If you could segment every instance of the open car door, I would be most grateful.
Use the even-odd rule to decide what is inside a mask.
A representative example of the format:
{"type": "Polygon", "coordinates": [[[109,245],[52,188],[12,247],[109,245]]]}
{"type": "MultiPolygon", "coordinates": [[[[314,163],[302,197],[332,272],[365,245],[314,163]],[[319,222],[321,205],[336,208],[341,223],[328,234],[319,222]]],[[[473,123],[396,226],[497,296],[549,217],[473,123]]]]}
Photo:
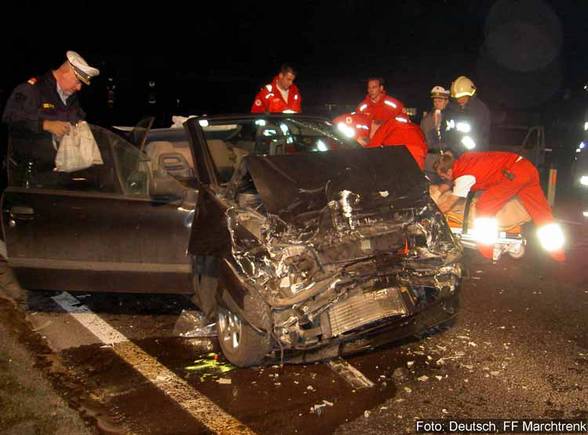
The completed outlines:
{"type": "MultiPolygon", "coordinates": [[[[82,291],[158,292],[191,293],[191,262],[186,252],[195,202],[193,195],[177,182],[176,190],[168,189],[165,195],[153,195],[152,188],[155,179],[166,176],[153,173],[148,158],[130,143],[108,130],[94,126],[90,127],[101,152],[103,163],[84,170],[70,173],[36,170],[41,167],[33,160],[15,160],[11,178],[2,199],[2,229],[5,236],[7,259],[24,288],[82,291]]],[[[168,185],[176,181],[167,176],[168,185]]],[[[46,142],[37,146],[47,146],[46,142]]]]}

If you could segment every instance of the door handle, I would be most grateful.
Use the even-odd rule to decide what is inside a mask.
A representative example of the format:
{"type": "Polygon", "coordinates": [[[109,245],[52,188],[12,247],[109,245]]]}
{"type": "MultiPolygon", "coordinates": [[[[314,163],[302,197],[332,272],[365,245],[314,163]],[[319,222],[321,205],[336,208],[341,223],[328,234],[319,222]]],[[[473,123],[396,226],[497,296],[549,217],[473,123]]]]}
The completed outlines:
{"type": "Polygon", "coordinates": [[[33,220],[34,216],[34,209],[30,207],[26,206],[13,206],[10,210],[10,215],[11,219],[23,221],[29,221],[33,220]]]}

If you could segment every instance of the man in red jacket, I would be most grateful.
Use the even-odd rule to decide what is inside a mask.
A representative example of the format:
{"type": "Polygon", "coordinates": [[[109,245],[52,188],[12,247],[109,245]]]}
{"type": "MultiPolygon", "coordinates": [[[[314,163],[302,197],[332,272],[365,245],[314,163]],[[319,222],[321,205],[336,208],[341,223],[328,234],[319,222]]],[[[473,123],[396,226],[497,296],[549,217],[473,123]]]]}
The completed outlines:
{"type": "Polygon", "coordinates": [[[251,113],[261,113],[265,112],[278,113],[297,113],[301,112],[301,103],[302,99],[298,89],[294,82],[296,75],[296,71],[290,66],[285,64],[281,66],[280,71],[274,78],[271,84],[264,85],[257,94],[251,108],[251,113]]]}
{"type": "Polygon", "coordinates": [[[400,114],[388,120],[380,127],[377,130],[366,147],[387,146],[405,146],[414,158],[421,170],[424,170],[425,160],[427,155],[428,149],[423,132],[418,125],[412,123],[408,116],[400,114]]]}
{"type": "MultiPolygon", "coordinates": [[[[559,225],[555,223],[550,207],[543,193],[538,172],[534,165],[528,160],[517,154],[508,152],[466,152],[456,160],[449,154],[442,155],[434,164],[434,168],[438,175],[445,180],[453,182],[453,194],[448,196],[447,200],[439,204],[440,210],[445,213],[453,207],[459,198],[466,198],[470,191],[484,191],[476,205],[476,213],[481,224],[490,222],[507,201],[516,195],[520,200],[538,228],[539,237],[544,247],[555,260],[562,261],[566,258],[563,252],[563,234],[559,225]]],[[[489,233],[481,236],[491,236],[489,233]]],[[[488,252],[481,249],[483,254],[488,252]]]]}
{"type": "Polygon", "coordinates": [[[392,118],[404,112],[404,106],[402,102],[396,99],[386,95],[384,87],[384,78],[368,78],[367,87],[367,91],[368,95],[360,102],[355,111],[356,113],[360,113],[368,116],[377,127],[392,118]]]}

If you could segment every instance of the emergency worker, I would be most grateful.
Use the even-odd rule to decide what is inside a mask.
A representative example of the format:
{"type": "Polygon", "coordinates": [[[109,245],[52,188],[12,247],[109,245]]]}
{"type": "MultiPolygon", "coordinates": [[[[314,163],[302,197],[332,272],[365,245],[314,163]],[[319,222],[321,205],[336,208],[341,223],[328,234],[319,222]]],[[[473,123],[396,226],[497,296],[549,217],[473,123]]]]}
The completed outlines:
{"type": "Polygon", "coordinates": [[[431,152],[438,151],[443,151],[445,147],[444,136],[445,131],[444,112],[448,104],[450,92],[441,86],[437,85],[431,89],[431,97],[433,105],[432,109],[421,121],[420,126],[425,136],[427,143],[431,152]]]}
{"type": "Polygon", "coordinates": [[[370,118],[366,115],[354,112],[341,115],[333,119],[333,124],[346,136],[355,140],[365,147],[368,143],[370,139],[370,118]]]}
{"type": "Polygon", "coordinates": [[[389,146],[405,146],[411,154],[421,170],[424,170],[425,164],[425,160],[428,150],[424,135],[419,126],[411,122],[407,115],[400,114],[386,121],[376,132],[366,147],[389,146]]]}
{"type": "Polygon", "coordinates": [[[374,135],[378,127],[390,119],[405,112],[403,103],[396,99],[387,95],[384,86],[384,79],[379,77],[368,78],[367,85],[367,95],[359,104],[355,110],[355,113],[366,115],[370,118],[371,122],[370,135],[374,135]]]}
{"type": "Polygon", "coordinates": [[[451,85],[451,96],[454,100],[448,107],[447,121],[446,125],[447,137],[451,152],[457,157],[462,153],[466,151],[484,151],[488,149],[489,144],[491,117],[490,111],[480,98],[476,95],[477,89],[473,82],[465,76],[459,76],[451,85]]]}
{"type": "Polygon", "coordinates": [[[18,166],[24,164],[39,172],[52,171],[58,142],[69,130],[71,125],[85,119],[86,114],[80,106],[77,94],[84,84],[89,85],[92,78],[99,75],[99,70],[90,66],[77,52],[67,50],[65,62],[55,70],[50,71],[39,77],[34,77],[16,87],[9,98],[1,120],[7,124],[9,131],[11,154],[18,166]]]}
{"type": "MultiPolygon", "coordinates": [[[[563,250],[563,234],[559,225],[555,223],[551,210],[542,190],[538,171],[530,161],[517,154],[509,152],[465,152],[457,160],[450,154],[444,154],[434,163],[434,168],[439,176],[445,180],[454,182],[452,193],[438,205],[443,214],[450,210],[457,202],[459,198],[466,198],[469,192],[483,191],[476,205],[476,219],[473,230],[484,231],[483,237],[490,237],[489,240],[493,240],[497,232],[494,216],[512,197],[517,196],[538,228],[539,238],[544,247],[555,260],[560,261],[566,260],[563,250]]],[[[492,250],[481,249],[482,253],[491,258],[492,250]]]]}
{"type": "Polygon", "coordinates": [[[255,98],[251,108],[251,113],[262,113],[266,112],[275,113],[300,113],[302,98],[297,86],[293,83],[296,77],[296,71],[290,66],[285,64],[281,66],[279,73],[274,78],[270,84],[266,84],[258,93],[255,98]]]}
{"type": "Polygon", "coordinates": [[[430,96],[432,100],[433,106],[431,111],[425,115],[421,121],[420,126],[425,136],[429,150],[425,162],[425,173],[433,183],[438,184],[442,182],[433,169],[433,165],[438,156],[442,153],[447,151],[446,136],[446,109],[449,102],[450,91],[439,85],[435,85],[431,90],[430,96]]]}

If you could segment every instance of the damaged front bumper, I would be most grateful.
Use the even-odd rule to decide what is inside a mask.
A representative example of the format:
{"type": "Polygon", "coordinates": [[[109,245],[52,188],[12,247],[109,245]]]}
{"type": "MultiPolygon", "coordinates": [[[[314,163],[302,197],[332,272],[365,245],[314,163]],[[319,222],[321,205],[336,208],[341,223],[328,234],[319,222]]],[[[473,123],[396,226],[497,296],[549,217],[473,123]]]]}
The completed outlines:
{"type": "Polygon", "coordinates": [[[457,312],[461,282],[461,269],[459,265],[448,266],[451,272],[440,286],[419,286],[391,285],[390,277],[381,276],[364,284],[339,282],[320,293],[318,297],[295,303],[289,304],[287,300],[275,301],[276,305],[265,305],[254,311],[243,309],[245,298],[256,298],[260,289],[253,288],[239,278],[233,265],[225,262],[224,278],[221,284],[225,290],[220,303],[236,313],[259,332],[272,336],[274,345],[273,350],[289,362],[309,362],[365,350],[421,333],[428,329],[451,320],[457,312]]]}
{"type": "Polygon", "coordinates": [[[221,272],[220,287],[224,290],[218,303],[234,312],[259,332],[271,336],[275,350],[295,359],[324,358],[325,353],[343,353],[373,346],[383,340],[377,337],[400,338],[419,332],[416,326],[426,328],[447,321],[455,315],[462,274],[461,251],[449,231],[441,214],[431,204],[417,209],[395,211],[394,216],[368,220],[370,225],[362,225],[360,220],[330,223],[329,228],[313,232],[297,231],[294,238],[292,227],[278,235],[276,225],[242,210],[231,210],[227,212],[233,248],[232,257],[225,260],[221,272]],[[255,310],[245,308],[256,305],[255,310]]]}

